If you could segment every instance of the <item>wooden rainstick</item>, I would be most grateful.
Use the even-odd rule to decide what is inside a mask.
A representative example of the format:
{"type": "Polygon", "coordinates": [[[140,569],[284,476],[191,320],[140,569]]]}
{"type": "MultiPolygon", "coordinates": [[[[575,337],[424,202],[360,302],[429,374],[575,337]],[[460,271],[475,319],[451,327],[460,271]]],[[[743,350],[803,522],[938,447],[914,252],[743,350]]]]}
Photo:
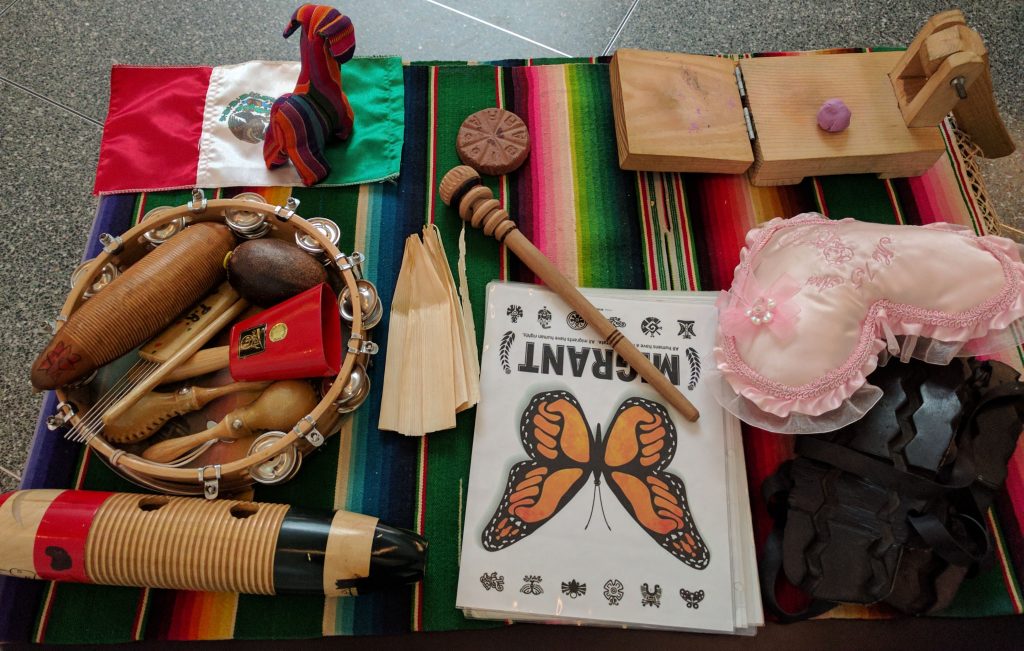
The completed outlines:
{"type": "Polygon", "coordinates": [[[297,380],[286,380],[273,383],[251,404],[229,412],[217,425],[204,431],[182,437],[165,440],[152,445],[143,452],[143,458],[161,463],[171,462],[213,438],[231,440],[253,435],[258,430],[286,429],[312,410],[318,402],[316,392],[308,382],[297,380]]]}
{"type": "Polygon", "coordinates": [[[696,421],[700,413],[659,370],[592,304],[557,269],[518,229],[516,225],[494,197],[490,189],[482,185],[480,175],[469,166],[457,166],[448,172],[440,182],[439,195],[446,204],[456,208],[461,218],[508,247],[527,267],[583,317],[614,350],[621,357],[671,405],[689,421],[696,421]]]}

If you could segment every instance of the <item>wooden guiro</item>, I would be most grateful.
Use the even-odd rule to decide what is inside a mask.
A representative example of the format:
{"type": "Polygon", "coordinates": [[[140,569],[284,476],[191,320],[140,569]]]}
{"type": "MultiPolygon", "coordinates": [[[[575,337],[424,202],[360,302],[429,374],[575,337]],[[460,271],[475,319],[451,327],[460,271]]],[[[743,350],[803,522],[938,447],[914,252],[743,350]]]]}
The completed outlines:
{"type": "Polygon", "coordinates": [[[596,308],[558,270],[519,230],[490,189],[482,185],[480,175],[470,166],[457,166],[449,171],[440,182],[439,193],[444,203],[457,209],[461,218],[508,247],[531,271],[564,300],[597,331],[615,351],[622,358],[672,406],[689,421],[696,421],[700,413],[665,376],[596,308]]]}
{"type": "Polygon", "coordinates": [[[143,257],[101,291],[72,312],[34,363],[31,372],[32,386],[38,390],[54,389],[75,381],[132,350],[158,333],[223,279],[225,273],[222,262],[235,243],[230,230],[222,224],[200,223],[191,226],[143,257]]]}

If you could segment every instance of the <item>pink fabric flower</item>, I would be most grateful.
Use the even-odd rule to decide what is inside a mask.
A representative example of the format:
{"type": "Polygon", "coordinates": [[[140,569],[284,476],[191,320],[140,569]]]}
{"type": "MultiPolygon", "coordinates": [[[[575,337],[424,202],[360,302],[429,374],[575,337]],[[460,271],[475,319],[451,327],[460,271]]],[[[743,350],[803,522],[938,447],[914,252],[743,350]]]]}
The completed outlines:
{"type": "Polygon", "coordinates": [[[787,274],[780,275],[768,289],[763,289],[751,273],[746,273],[736,280],[730,292],[722,292],[718,302],[720,326],[721,331],[724,335],[740,339],[752,337],[766,330],[782,342],[794,337],[796,323],[800,308],[791,300],[801,289],[800,285],[787,274]]]}

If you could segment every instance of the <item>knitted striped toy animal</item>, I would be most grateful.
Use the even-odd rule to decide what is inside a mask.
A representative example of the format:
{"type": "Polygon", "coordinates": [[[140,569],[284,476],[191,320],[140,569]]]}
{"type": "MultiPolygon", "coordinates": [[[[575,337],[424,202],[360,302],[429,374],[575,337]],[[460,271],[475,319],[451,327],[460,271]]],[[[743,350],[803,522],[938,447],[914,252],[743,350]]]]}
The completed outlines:
{"type": "Polygon", "coordinates": [[[347,139],[352,132],[354,114],[342,87],[340,65],[351,59],[355,48],[354,28],[350,19],[333,8],[321,5],[304,4],[295,11],[282,35],[286,38],[302,27],[300,47],[301,69],[294,91],[281,96],[272,105],[263,151],[265,163],[270,170],[292,161],[306,186],[322,181],[331,170],[324,153],[325,146],[329,138],[347,139]]]}

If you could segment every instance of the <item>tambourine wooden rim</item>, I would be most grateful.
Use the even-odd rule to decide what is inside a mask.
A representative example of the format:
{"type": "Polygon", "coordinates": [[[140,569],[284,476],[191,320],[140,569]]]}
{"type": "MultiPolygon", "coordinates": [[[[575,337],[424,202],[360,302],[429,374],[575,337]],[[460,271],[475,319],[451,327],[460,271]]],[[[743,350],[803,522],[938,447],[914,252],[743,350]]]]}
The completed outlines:
{"type": "MultiPolygon", "coordinates": [[[[299,454],[314,446],[306,438],[315,428],[324,437],[333,432],[342,416],[335,405],[348,382],[359,354],[352,352],[351,347],[359,348],[365,339],[361,301],[353,300],[350,340],[345,345],[346,354],[339,374],[311,413],[301,419],[274,444],[246,457],[221,465],[206,466],[201,468],[178,468],[150,461],[111,445],[101,436],[95,436],[88,440],[88,446],[104,457],[109,464],[132,480],[166,492],[189,494],[202,493],[205,482],[217,480],[220,490],[238,488],[254,483],[249,469],[285,452],[289,446],[295,445],[299,454]]],[[[211,199],[199,208],[193,208],[191,204],[164,209],[120,235],[121,246],[130,246],[138,240],[140,246],[145,243],[143,234],[183,217],[188,219],[185,229],[195,223],[224,221],[226,210],[242,210],[263,213],[272,228],[300,231],[313,239],[333,266],[338,270],[351,296],[358,296],[357,279],[347,257],[317,229],[289,209],[261,202],[238,199],[211,199]]],[[[63,326],[64,321],[83,301],[83,294],[93,281],[93,273],[83,273],[74,285],[63,306],[57,324],[58,329],[63,326]]],[[[106,247],[91,262],[91,268],[98,269],[116,257],[116,248],[106,247]]],[[[89,412],[85,409],[83,414],[73,414],[68,421],[76,426],[89,412]]],[[[58,399],[67,402],[68,398],[65,387],[55,389],[58,399]]]]}

